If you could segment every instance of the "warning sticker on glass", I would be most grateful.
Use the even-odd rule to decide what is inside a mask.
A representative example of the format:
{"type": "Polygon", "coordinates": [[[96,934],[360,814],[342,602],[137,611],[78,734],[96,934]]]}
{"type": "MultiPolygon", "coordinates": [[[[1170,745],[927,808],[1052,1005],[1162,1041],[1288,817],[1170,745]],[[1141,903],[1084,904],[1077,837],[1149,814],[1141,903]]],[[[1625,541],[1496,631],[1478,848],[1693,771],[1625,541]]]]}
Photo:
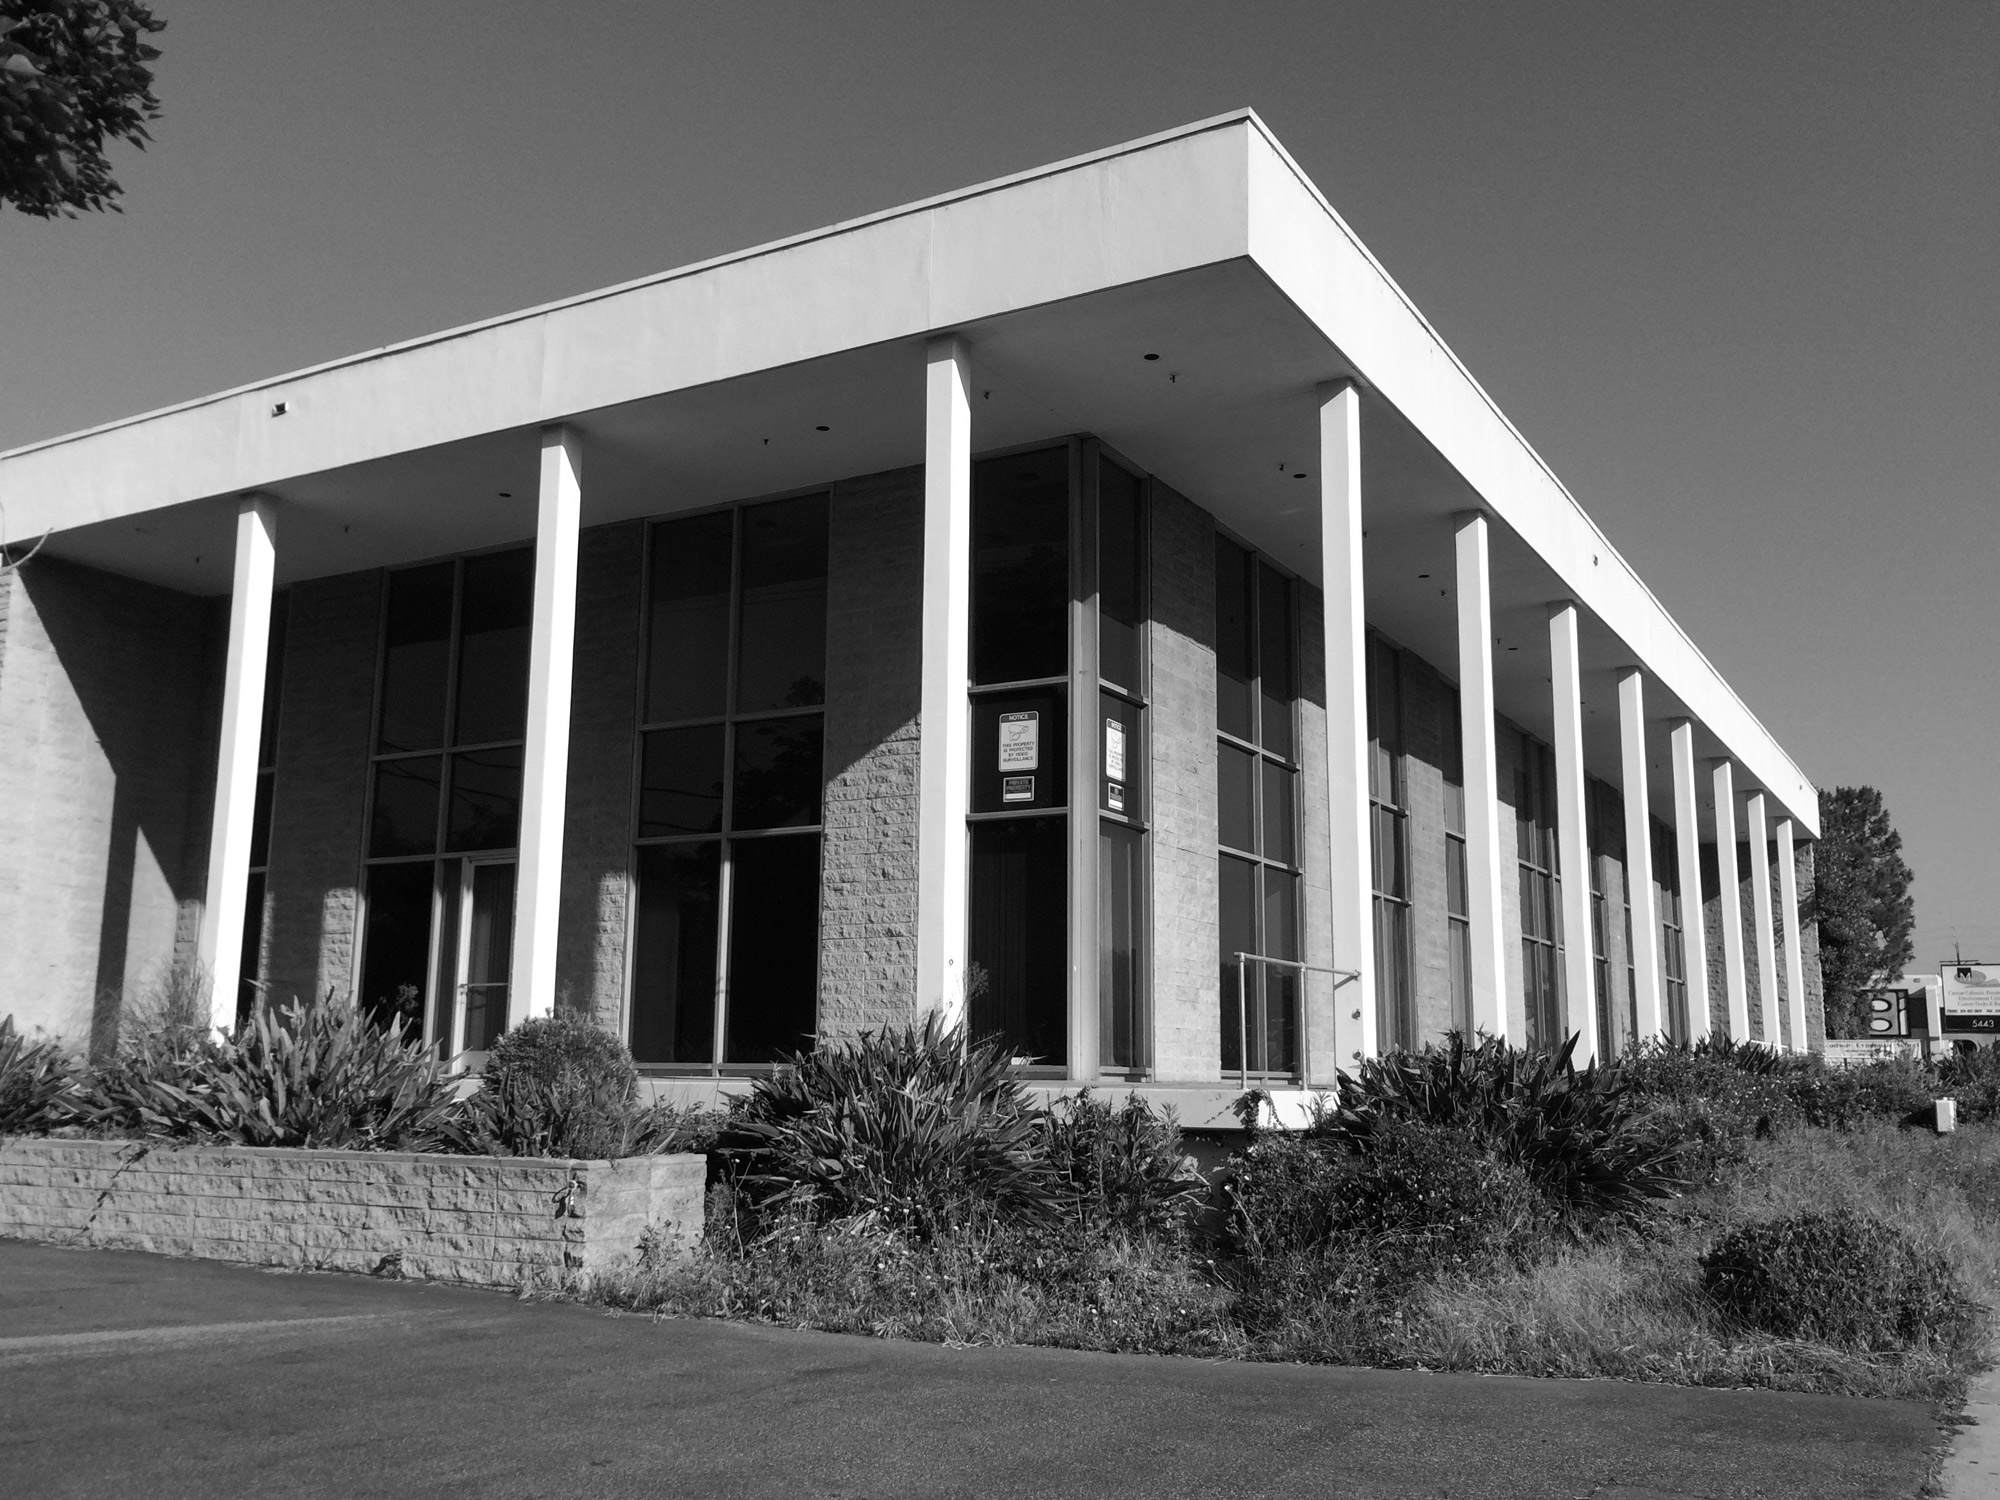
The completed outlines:
{"type": "Polygon", "coordinates": [[[1001,773],[1034,771],[1038,769],[1039,713],[1033,710],[1001,714],[998,723],[998,769],[1001,773]]]}
{"type": "Polygon", "coordinates": [[[1002,802],[1017,802],[1032,801],[1034,796],[1034,776],[1012,776],[1003,778],[1002,785],[1002,802]]]}
{"type": "Polygon", "coordinates": [[[1109,780],[1106,784],[1106,803],[1108,810],[1121,813],[1126,810],[1125,797],[1125,788],[1121,783],[1109,780]]]}
{"type": "Polygon", "coordinates": [[[1111,780],[1121,782],[1126,781],[1126,731],[1122,722],[1108,717],[1105,721],[1105,776],[1111,780]]]}

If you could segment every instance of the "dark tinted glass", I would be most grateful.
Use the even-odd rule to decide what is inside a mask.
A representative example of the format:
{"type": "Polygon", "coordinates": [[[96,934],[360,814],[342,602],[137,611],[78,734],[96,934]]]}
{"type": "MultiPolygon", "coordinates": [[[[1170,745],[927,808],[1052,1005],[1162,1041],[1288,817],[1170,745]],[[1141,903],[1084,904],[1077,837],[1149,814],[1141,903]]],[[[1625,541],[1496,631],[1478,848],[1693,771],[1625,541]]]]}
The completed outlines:
{"type": "Polygon", "coordinates": [[[289,609],[289,595],[283,591],[273,595],[260,735],[259,767],[267,769],[275,766],[279,709],[281,704],[289,609]]]}
{"type": "Polygon", "coordinates": [[[725,512],[657,525],[652,532],[647,700],[646,719],[651,722],[718,716],[724,712],[726,694],[733,514],[725,512]]]}
{"type": "Polygon", "coordinates": [[[638,905],[635,925],[630,1044],[635,1060],[651,1063],[711,1063],[713,1058],[720,844],[710,842],[690,845],[648,845],[638,849],[638,905]]]}
{"type": "Polygon", "coordinates": [[[1142,494],[1140,481],[1118,465],[1101,458],[1099,467],[1099,668],[1102,678],[1135,692],[1141,687],[1141,627],[1143,592],[1142,494]]]}
{"type": "Polygon", "coordinates": [[[820,885],[818,836],[733,841],[731,847],[732,925],[726,1062],[771,1062],[811,1047],[816,1017],[820,885]]]}
{"type": "Polygon", "coordinates": [[[534,552],[530,547],[470,559],[465,563],[461,607],[455,744],[473,744],[522,738],[525,732],[529,647],[532,615],[534,552]]]}
{"type": "Polygon", "coordinates": [[[822,718],[816,717],[756,721],[737,724],[732,828],[742,830],[806,826],[819,823],[822,780],[822,718]]]}
{"type": "Polygon", "coordinates": [[[1263,842],[1261,851],[1267,858],[1287,864],[1296,864],[1296,811],[1294,797],[1296,773],[1267,759],[1260,762],[1263,783],[1263,842]]]}
{"type": "Polygon", "coordinates": [[[1257,936],[1258,898],[1256,865],[1224,854],[1218,861],[1219,927],[1219,960],[1221,1016],[1222,1062],[1224,1069],[1242,1068],[1246,1034],[1251,1042],[1254,1066],[1258,1028],[1256,1017],[1258,967],[1253,963],[1245,974],[1234,955],[1259,952],[1257,936]]]}
{"type": "Polygon", "coordinates": [[[823,495],[750,506],[743,511],[742,563],[737,706],[743,712],[818,705],[824,701],[828,503],[823,495]]]}
{"type": "Polygon", "coordinates": [[[247,1017],[258,997],[257,980],[260,975],[265,912],[266,875],[260,871],[253,871],[248,878],[242,946],[240,954],[238,999],[236,1015],[239,1024],[247,1017]]]}
{"type": "Polygon", "coordinates": [[[1257,756],[1224,744],[1218,746],[1217,768],[1219,841],[1227,846],[1249,852],[1256,852],[1255,787],[1257,756]]]}
{"type": "Polygon", "coordinates": [[[979,812],[1061,807],[1066,803],[1068,760],[1065,693],[1059,687],[976,697],[971,704],[973,759],[971,783],[971,811],[979,812]]]}
{"type": "Polygon", "coordinates": [[[409,1034],[419,1033],[423,1024],[432,911],[433,863],[427,862],[373,867],[369,870],[361,997],[365,1013],[379,1024],[393,1018],[401,1021],[409,1034]]]}
{"type": "Polygon", "coordinates": [[[1062,447],[983,462],[974,466],[971,644],[973,682],[987,684],[1066,675],[1068,664],[1069,546],[1069,449],[1062,447]]]}
{"type": "Polygon", "coordinates": [[[1068,970],[1068,871],[1066,818],[1052,817],[974,823],[971,829],[972,852],[969,957],[983,975],[984,989],[970,1000],[970,1028],[974,1037],[1001,1036],[1014,1054],[1044,1065],[1060,1065],[1066,1061],[1068,970]]]}
{"type": "Polygon", "coordinates": [[[522,776],[522,751],[519,746],[452,755],[450,801],[447,822],[447,850],[451,852],[513,848],[517,842],[522,776]]]}
{"type": "Polygon", "coordinates": [[[259,774],[256,787],[249,863],[253,868],[268,865],[268,857],[275,773],[259,774]]]}
{"type": "Polygon", "coordinates": [[[369,853],[371,857],[432,853],[436,849],[438,804],[440,785],[440,760],[436,757],[411,758],[377,763],[369,853]]]}
{"type": "Polygon", "coordinates": [[[1263,747],[1289,758],[1294,752],[1292,709],[1293,685],[1292,639],[1289,586],[1284,577],[1267,566],[1260,566],[1260,639],[1259,666],[1262,700],[1261,729],[1263,747]]]}
{"type": "Polygon", "coordinates": [[[511,967],[515,882],[515,866],[510,863],[484,863],[473,866],[471,904],[467,934],[467,970],[463,987],[467,1010],[463,1043],[467,1051],[489,1051],[505,1029],[511,967]]]}
{"type": "Polygon", "coordinates": [[[649,732],[644,738],[639,821],[639,837],[720,831],[722,825],[724,729],[720,724],[649,732]]]}
{"type": "Polygon", "coordinates": [[[1264,955],[1274,959],[1298,959],[1298,899],[1299,879],[1297,875],[1266,867],[1262,870],[1264,919],[1262,937],[1264,955]]]}
{"type": "Polygon", "coordinates": [[[386,752],[435,748],[442,745],[453,596],[453,565],[446,563],[391,573],[382,678],[379,750],[386,752]]]}
{"type": "Polygon", "coordinates": [[[1217,728],[1244,740],[1254,740],[1254,634],[1251,617],[1251,559],[1246,551],[1218,535],[1215,542],[1217,728]]]}
{"type": "Polygon", "coordinates": [[[1142,1002],[1145,930],[1143,871],[1144,839],[1138,830],[1109,821],[1100,822],[1100,957],[1101,1056],[1111,1066],[1131,1068],[1143,1065],[1139,1050],[1143,1033],[1142,1002]]]}

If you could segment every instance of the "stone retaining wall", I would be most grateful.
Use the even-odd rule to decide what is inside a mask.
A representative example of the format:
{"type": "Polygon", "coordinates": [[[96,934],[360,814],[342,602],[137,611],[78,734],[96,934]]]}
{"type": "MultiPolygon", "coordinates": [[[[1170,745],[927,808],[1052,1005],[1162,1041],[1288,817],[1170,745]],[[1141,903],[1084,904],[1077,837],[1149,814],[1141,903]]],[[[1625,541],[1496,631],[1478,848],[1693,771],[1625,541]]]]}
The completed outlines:
{"type": "Polygon", "coordinates": [[[147,1142],[0,1139],[0,1235],[51,1243],[119,1248],[277,1266],[367,1272],[484,1285],[514,1285],[527,1275],[610,1270],[634,1264],[648,1239],[674,1253],[690,1248],[701,1232],[706,1158],[685,1154],[596,1161],[229,1147],[177,1147],[147,1142]]]}

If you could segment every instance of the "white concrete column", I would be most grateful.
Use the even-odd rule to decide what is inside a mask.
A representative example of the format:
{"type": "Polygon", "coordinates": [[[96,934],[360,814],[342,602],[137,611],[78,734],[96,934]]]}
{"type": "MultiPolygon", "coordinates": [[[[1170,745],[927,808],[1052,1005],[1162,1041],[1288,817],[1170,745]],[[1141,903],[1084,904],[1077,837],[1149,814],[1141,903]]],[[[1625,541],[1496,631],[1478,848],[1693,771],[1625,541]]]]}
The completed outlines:
{"type": "Polygon", "coordinates": [[[236,522],[230,617],[205,901],[198,930],[197,957],[211,982],[210,1004],[211,1024],[226,1033],[235,1026],[256,791],[275,564],[275,511],[268,496],[247,496],[240,503],[236,522]]]}
{"type": "Polygon", "coordinates": [[[1456,546],[1457,625],[1462,770],[1465,807],[1472,1030],[1505,1040],[1507,1035],[1505,933],[1502,912],[1503,866],[1496,739],[1488,520],[1483,514],[1474,513],[1457,517],[1456,546]]]}
{"type": "Polygon", "coordinates": [[[1712,772],[1720,908],[1723,934],[1725,981],[1729,1037],[1739,1043],[1750,1040],[1746,968],[1745,937],[1741,907],[1741,885],[1737,859],[1737,823],[1731,762],[1725,758],[1714,761],[1712,772]]]}
{"type": "Polygon", "coordinates": [[[1654,1041],[1664,1036],[1663,973],[1660,957],[1660,932],[1654,893],[1643,674],[1636,666],[1621,673],[1618,680],[1626,858],[1624,872],[1630,916],[1637,1037],[1643,1041],[1654,1041]]]}
{"type": "Polygon", "coordinates": [[[1764,792],[1760,791],[1747,797],[1745,813],[1746,836],[1748,841],[1757,970],[1763,1043],[1774,1050],[1782,1050],[1781,1004],[1778,986],[1770,867],[1769,832],[1764,792]]]}
{"type": "Polygon", "coordinates": [[[508,1005],[508,1025],[553,1012],[570,732],[582,457],[580,436],[571,428],[553,425],[542,432],[527,711],[515,910],[508,1005]]]}
{"type": "Polygon", "coordinates": [[[1360,392],[1345,380],[1320,390],[1320,518],[1324,612],[1332,914],[1333,964],[1358,976],[1336,990],[1336,1046],[1343,1067],[1378,1053],[1368,761],[1360,427],[1360,392]]]}
{"type": "Polygon", "coordinates": [[[1558,826],[1567,1029],[1579,1037],[1572,1057],[1579,1067],[1591,1062],[1598,1054],[1591,917],[1590,851],[1586,819],[1586,790],[1582,741],[1581,675],[1577,609],[1572,602],[1563,601],[1550,605],[1549,622],[1558,812],[1558,826]]]}
{"type": "Polygon", "coordinates": [[[1791,1048],[1802,1053],[1808,1050],[1807,1020],[1803,978],[1794,822],[1789,817],[1776,820],[1776,831],[1780,888],[1780,919],[1782,924],[1785,965],[1785,996],[1791,1048]]]}
{"type": "MultiPolygon", "coordinates": [[[[969,761],[969,609],[971,530],[971,470],[970,373],[966,345],[955,336],[932,339],[927,349],[924,560],[919,777],[919,867],[917,1005],[938,1007],[948,1025],[963,1020],[967,928],[969,761]]],[[[1072,795],[1076,807],[1095,805],[1081,789],[1072,795]]]]}
{"type": "Polygon", "coordinates": [[[1683,956],[1686,985],[1690,1043],[1706,1039],[1711,1032],[1706,934],[1701,875],[1699,802],[1691,720],[1679,719],[1670,727],[1670,749],[1672,758],[1678,883],[1680,890],[1683,956]]]}

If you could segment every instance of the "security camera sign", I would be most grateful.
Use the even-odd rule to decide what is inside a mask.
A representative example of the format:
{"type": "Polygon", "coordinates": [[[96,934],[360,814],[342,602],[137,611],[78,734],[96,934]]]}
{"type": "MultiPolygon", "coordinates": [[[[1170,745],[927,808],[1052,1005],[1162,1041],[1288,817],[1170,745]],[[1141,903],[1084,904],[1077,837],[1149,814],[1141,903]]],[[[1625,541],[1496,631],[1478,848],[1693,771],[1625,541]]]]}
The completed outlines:
{"type": "Polygon", "coordinates": [[[1004,775],[1034,771],[1038,770],[1039,712],[1021,711],[1001,714],[998,721],[998,770],[1004,775]]]}
{"type": "Polygon", "coordinates": [[[1957,964],[1947,963],[1942,966],[1940,1010],[1948,1017],[2000,1017],[2000,964],[1957,964]]]}

